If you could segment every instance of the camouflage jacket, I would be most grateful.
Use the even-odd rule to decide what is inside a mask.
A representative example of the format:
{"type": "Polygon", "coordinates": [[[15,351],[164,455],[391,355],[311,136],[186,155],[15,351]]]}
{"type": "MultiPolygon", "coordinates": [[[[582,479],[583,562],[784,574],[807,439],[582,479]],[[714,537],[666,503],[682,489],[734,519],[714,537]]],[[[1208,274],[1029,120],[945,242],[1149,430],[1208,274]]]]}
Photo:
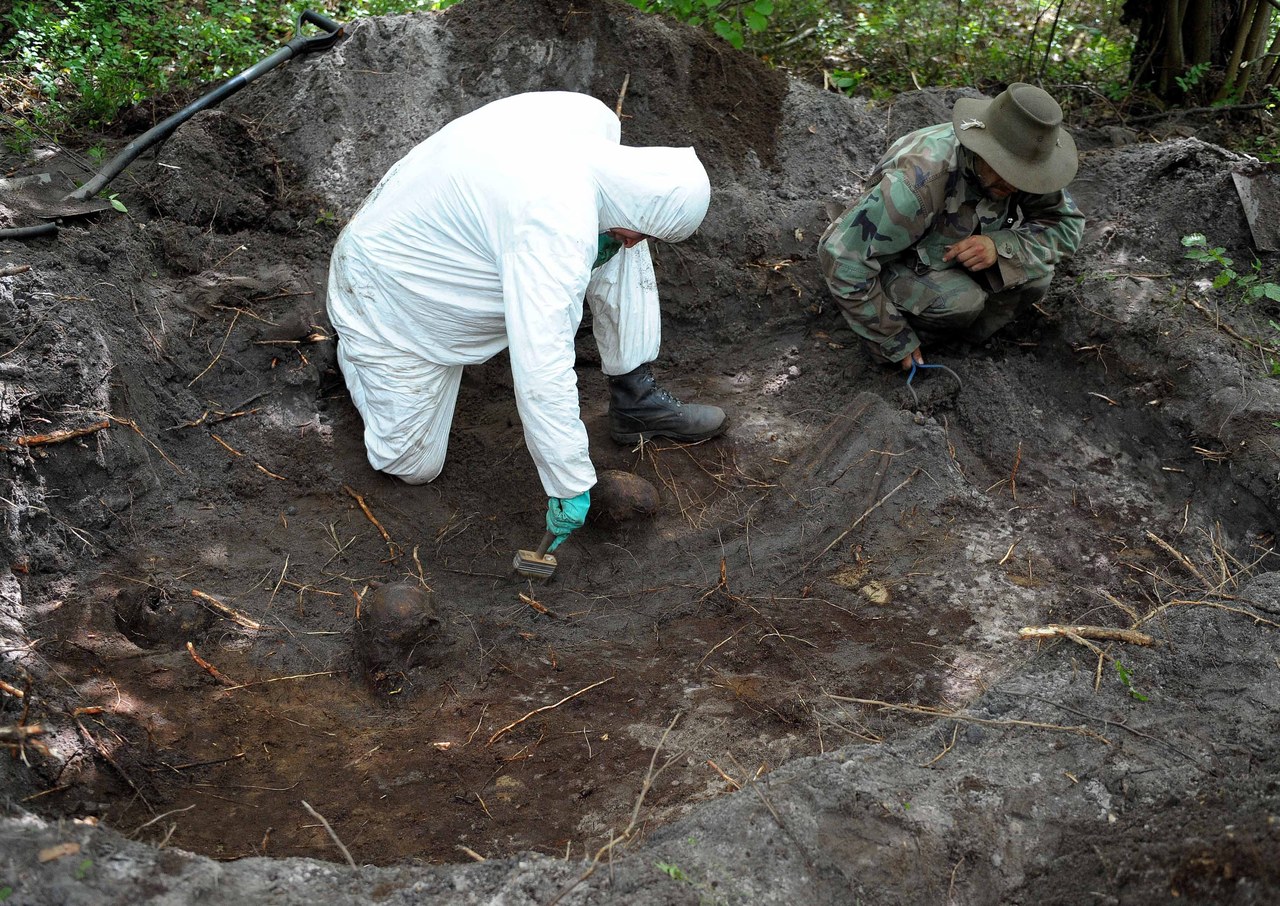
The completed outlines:
{"type": "Polygon", "coordinates": [[[987,273],[994,292],[1050,275],[1054,264],[1078,249],[1085,220],[1066,191],[1040,195],[1018,192],[1003,200],[985,196],[975,170],[975,156],[961,145],[951,124],[941,124],[908,134],[894,144],[870,176],[862,197],[826,230],[819,243],[819,260],[827,282],[855,333],[880,346],[887,359],[898,362],[919,346],[919,339],[901,313],[886,296],[878,280],[883,264],[899,259],[920,272],[961,266],[942,259],[947,247],[976,232],[992,238],[999,260],[987,273]]]}

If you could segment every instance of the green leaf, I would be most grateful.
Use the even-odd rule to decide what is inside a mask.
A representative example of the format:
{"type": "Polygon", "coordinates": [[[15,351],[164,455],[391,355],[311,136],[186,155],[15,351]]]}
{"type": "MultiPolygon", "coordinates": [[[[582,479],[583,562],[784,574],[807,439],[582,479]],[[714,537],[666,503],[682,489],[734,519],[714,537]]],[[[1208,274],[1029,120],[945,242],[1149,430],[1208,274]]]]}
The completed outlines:
{"type": "Polygon", "coordinates": [[[1234,276],[1232,272],[1228,270],[1224,270],[1217,275],[1212,284],[1214,289],[1220,289],[1230,284],[1234,276]]]}
{"type": "Polygon", "coordinates": [[[110,203],[115,210],[121,213],[128,213],[128,210],[124,203],[120,201],[116,195],[109,196],[110,203]]]}
{"type": "Polygon", "coordinates": [[[768,26],[768,20],[765,16],[753,11],[748,11],[745,15],[746,22],[751,31],[756,32],[764,31],[768,26]]]}
{"type": "Polygon", "coordinates": [[[1181,242],[1184,247],[1194,247],[1207,248],[1207,239],[1204,234],[1200,233],[1187,234],[1181,238],[1181,242]]]}
{"type": "Polygon", "coordinates": [[[775,10],[775,6],[772,0],[757,0],[753,7],[754,10],[763,16],[771,16],[775,10]]]}
{"type": "MultiPolygon", "coordinates": [[[[1272,283],[1268,282],[1261,285],[1260,288],[1263,296],[1271,300],[1280,301],[1280,284],[1272,283]]],[[[1275,329],[1280,330],[1280,326],[1275,329]]],[[[1271,323],[1275,326],[1275,322],[1271,323]]]]}
{"type": "Polygon", "coordinates": [[[723,20],[714,23],[713,28],[714,32],[737,49],[743,48],[743,37],[741,31],[732,24],[723,20]]]}

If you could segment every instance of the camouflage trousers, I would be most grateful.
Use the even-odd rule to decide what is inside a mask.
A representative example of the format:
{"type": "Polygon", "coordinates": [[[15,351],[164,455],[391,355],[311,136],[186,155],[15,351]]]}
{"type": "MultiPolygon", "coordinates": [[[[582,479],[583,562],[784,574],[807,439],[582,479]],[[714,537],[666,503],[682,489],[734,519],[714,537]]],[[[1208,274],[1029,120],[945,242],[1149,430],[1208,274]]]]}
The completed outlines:
{"type": "MultiPolygon", "coordinates": [[[[889,299],[923,338],[938,340],[962,340],[975,343],[982,342],[1013,320],[1019,310],[1043,298],[1051,282],[1052,274],[1009,289],[993,290],[992,277],[999,281],[998,269],[972,272],[959,268],[918,271],[906,262],[896,261],[885,265],[881,274],[881,286],[889,299]]],[[[876,344],[868,344],[872,353],[883,360],[876,344]]]]}

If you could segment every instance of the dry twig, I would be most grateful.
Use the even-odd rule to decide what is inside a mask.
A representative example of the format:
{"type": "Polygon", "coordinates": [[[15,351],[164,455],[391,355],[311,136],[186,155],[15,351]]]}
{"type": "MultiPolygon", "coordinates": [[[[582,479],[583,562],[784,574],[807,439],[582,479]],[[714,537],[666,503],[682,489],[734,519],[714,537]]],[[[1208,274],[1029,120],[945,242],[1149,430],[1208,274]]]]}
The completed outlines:
{"type": "Polygon", "coordinates": [[[33,446],[54,444],[89,435],[110,427],[110,420],[105,420],[80,428],[51,432],[46,434],[28,435],[17,437],[14,442],[18,445],[29,447],[33,446]]]}
{"type": "Polygon", "coordinates": [[[961,712],[909,703],[892,703],[879,700],[841,696],[826,692],[826,696],[834,700],[870,705],[884,709],[974,723],[982,725],[1010,727],[1023,727],[1063,732],[1084,736],[1111,746],[1110,740],[1084,726],[1069,726],[1014,719],[997,719],[981,718],[961,712]]]}
{"type": "Polygon", "coordinates": [[[213,665],[201,657],[196,651],[192,642],[188,641],[186,646],[189,653],[196,664],[216,680],[226,685],[230,686],[235,685],[235,682],[222,673],[213,665]]]}
{"type": "Polygon", "coordinates": [[[1019,632],[1019,639],[1040,639],[1058,637],[1089,639],[1108,641],[1118,641],[1148,647],[1157,644],[1157,640],[1151,636],[1132,629],[1123,629],[1086,625],[1069,625],[1050,624],[1042,626],[1023,627],[1019,632]]]}
{"type": "Polygon", "coordinates": [[[616,678],[611,676],[587,686],[563,698],[554,704],[537,708],[511,723],[498,730],[491,736],[486,745],[491,745],[503,735],[537,714],[552,710],[581,695],[616,678]]]}
{"type": "Polygon", "coordinates": [[[219,613],[245,628],[256,631],[262,629],[261,624],[219,601],[215,598],[197,589],[192,589],[193,596],[219,613]]]}
{"type": "Polygon", "coordinates": [[[917,466],[910,475],[889,492],[868,508],[843,532],[830,543],[805,566],[805,571],[838,544],[853,531],[870,515],[914,479],[922,470],[917,466]]]}
{"type": "Polygon", "coordinates": [[[651,756],[650,762],[632,811],[629,823],[617,837],[612,836],[609,842],[598,849],[584,873],[549,902],[546,906],[555,906],[573,890],[592,876],[605,856],[611,856],[614,847],[631,839],[637,827],[640,811],[647,794],[662,772],[674,761],[675,757],[670,758],[660,767],[655,769],[657,758],[680,715],[677,713],[664,731],[651,756]]]}
{"type": "Polygon", "coordinates": [[[389,548],[391,558],[395,559],[399,556],[399,552],[390,535],[374,515],[361,495],[348,485],[344,484],[342,489],[354,499],[368,520],[374,525],[389,548]]]}
{"type": "Polygon", "coordinates": [[[314,817],[319,820],[331,839],[343,854],[349,866],[353,869],[357,867],[349,851],[339,838],[327,820],[310,805],[304,800],[300,800],[305,809],[314,817]]]}
{"type": "Polygon", "coordinates": [[[622,111],[623,103],[629,84],[630,74],[629,71],[624,75],[624,78],[615,107],[615,114],[620,120],[623,116],[622,111]]]}
{"type": "Polygon", "coordinates": [[[1146,531],[1147,537],[1176,559],[1196,578],[1202,583],[1207,590],[1215,590],[1214,587],[1195,565],[1184,555],[1170,544],[1152,532],[1146,531]]]}

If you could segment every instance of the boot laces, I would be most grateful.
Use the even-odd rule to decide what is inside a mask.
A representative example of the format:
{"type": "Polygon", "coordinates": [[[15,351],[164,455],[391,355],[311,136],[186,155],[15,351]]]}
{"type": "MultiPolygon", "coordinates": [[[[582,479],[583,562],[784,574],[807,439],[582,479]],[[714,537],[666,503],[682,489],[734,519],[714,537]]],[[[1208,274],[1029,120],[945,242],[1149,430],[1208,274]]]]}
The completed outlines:
{"type": "Polygon", "coordinates": [[[651,398],[660,403],[664,404],[668,404],[676,408],[682,407],[682,402],[673,396],[669,391],[662,387],[655,384],[651,392],[651,398]]]}

